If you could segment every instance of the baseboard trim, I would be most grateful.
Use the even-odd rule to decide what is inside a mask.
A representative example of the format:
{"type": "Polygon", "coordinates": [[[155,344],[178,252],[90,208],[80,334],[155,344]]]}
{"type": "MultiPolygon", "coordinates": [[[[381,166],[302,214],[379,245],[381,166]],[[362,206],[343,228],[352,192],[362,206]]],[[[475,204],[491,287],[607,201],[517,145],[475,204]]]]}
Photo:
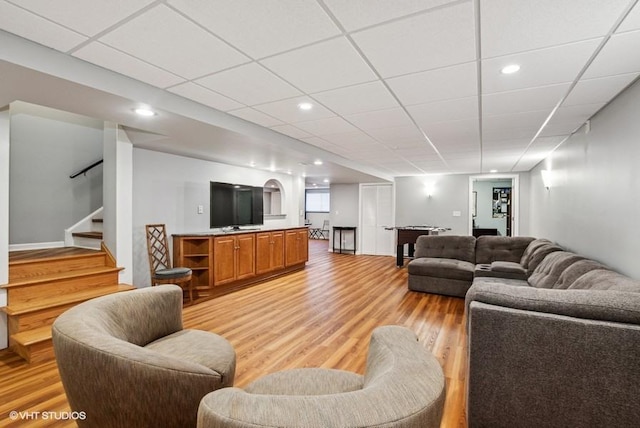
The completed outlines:
{"type": "Polygon", "coordinates": [[[65,247],[64,241],[55,241],[51,242],[32,243],[24,244],[13,244],[9,245],[9,251],[17,251],[32,250],[41,249],[56,248],[65,247]]]}

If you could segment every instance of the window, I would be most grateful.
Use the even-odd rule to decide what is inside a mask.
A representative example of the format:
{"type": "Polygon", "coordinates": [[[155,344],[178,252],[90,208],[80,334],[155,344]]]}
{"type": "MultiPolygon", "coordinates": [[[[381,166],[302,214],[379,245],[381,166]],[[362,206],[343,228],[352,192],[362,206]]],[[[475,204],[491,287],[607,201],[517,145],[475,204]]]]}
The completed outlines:
{"type": "Polygon", "coordinates": [[[330,212],[330,196],[329,189],[319,189],[315,190],[306,190],[305,212],[330,212]]]}

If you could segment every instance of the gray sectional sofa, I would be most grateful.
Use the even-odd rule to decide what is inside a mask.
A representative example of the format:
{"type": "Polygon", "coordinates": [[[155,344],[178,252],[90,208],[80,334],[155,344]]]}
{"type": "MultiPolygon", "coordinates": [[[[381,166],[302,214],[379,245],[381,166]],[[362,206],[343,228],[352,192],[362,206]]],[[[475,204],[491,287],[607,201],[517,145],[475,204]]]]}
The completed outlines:
{"type": "Polygon", "coordinates": [[[440,236],[438,242],[419,238],[416,251],[420,256],[409,263],[409,288],[429,292],[465,296],[468,338],[467,418],[470,427],[572,427],[637,426],[640,419],[640,282],[622,275],[595,261],[567,251],[549,241],[531,238],[479,237],[475,243],[475,261],[468,251],[461,252],[462,258],[456,262],[458,254],[445,248],[460,248],[461,237],[469,245],[469,237],[440,236]],[[465,272],[468,279],[469,260],[476,262],[467,291],[460,281],[450,281],[453,274],[441,274],[434,266],[448,265],[465,272]],[[450,261],[428,259],[451,257],[450,261]]]}

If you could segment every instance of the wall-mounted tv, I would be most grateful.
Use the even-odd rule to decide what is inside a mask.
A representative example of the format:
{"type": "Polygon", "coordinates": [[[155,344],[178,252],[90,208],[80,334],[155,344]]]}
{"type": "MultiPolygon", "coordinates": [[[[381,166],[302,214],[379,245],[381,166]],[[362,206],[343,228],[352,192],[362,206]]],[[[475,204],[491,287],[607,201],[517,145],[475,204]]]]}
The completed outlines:
{"type": "Polygon", "coordinates": [[[263,224],[263,188],[251,186],[217,182],[210,182],[210,228],[234,227],[263,224]]]}

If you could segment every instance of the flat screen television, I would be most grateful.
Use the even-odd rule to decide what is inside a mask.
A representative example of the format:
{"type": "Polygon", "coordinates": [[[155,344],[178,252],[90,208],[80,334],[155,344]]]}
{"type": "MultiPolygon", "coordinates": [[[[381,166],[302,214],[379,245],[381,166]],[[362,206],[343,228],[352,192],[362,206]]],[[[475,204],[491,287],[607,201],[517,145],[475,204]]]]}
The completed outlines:
{"type": "Polygon", "coordinates": [[[210,228],[232,227],[237,228],[240,226],[257,225],[263,225],[263,188],[251,186],[217,182],[210,182],[210,228]]]}

